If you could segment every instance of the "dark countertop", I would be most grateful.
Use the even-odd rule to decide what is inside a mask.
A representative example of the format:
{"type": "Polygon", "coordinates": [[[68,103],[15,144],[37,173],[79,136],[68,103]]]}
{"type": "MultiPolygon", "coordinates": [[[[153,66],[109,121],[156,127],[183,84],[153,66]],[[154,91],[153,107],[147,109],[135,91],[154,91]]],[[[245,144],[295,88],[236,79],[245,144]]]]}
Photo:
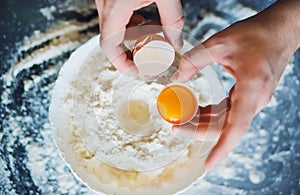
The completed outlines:
{"type": "MultiPolygon", "coordinates": [[[[92,23],[97,16],[96,11],[88,6],[94,1],[69,0],[62,3],[55,0],[31,0],[29,1],[1,1],[0,6],[1,19],[0,24],[0,57],[1,61],[0,76],[0,182],[0,194],[91,194],[92,192],[75,178],[59,156],[51,136],[51,130],[48,117],[48,111],[51,95],[51,90],[61,67],[73,50],[92,36],[98,33],[98,26],[92,23]],[[62,50],[53,56],[45,56],[42,61],[37,61],[35,56],[39,56],[61,37],[71,38],[62,43],[74,43],[71,47],[65,47],[61,42],[56,49],[62,50]],[[76,38],[69,37],[68,34],[51,37],[50,29],[64,22],[60,29],[67,29],[71,24],[81,28],[76,33],[76,38]],[[46,39],[40,43],[32,38],[35,30],[39,30],[46,39]],[[50,11],[50,15],[40,13],[42,8],[50,11]],[[29,43],[22,43],[25,36],[29,37],[29,43]],[[20,49],[22,45],[33,46],[23,50],[20,49]]],[[[190,188],[183,194],[300,194],[300,98],[300,52],[298,51],[288,66],[270,103],[254,120],[249,131],[238,146],[220,166],[190,188]]],[[[230,24],[268,6],[274,1],[243,0],[213,1],[205,0],[183,1],[186,19],[185,31],[200,40],[224,28],[230,24]]],[[[228,78],[224,75],[224,79],[228,78]]]]}

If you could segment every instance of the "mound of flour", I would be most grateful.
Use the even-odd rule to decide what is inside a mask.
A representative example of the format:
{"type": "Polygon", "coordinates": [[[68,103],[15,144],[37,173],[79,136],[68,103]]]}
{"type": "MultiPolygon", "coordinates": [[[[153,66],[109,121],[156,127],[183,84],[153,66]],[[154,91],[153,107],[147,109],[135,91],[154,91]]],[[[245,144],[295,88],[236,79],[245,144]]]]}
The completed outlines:
{"type": "MultiPolygon", "coordinates": [[[[187,152],[187,148],[191,141],[181,136],[174,134],[171,129],[171,125],[163,121],[157,112],[155,103],[157,95],[163,89],[164,85],[154,82],[147,84],[141,80],[121,73],[112,66],[100,52],[88,58],[80,69],[72,84],[72,101],[72,106],[76,130],[91,152],[102,161],[124,170],[151,170],[160,168],[170,163],[177,158],[187,152]],[[133,110],[136,116],[131,115],[130,109],[133,110]],[[129,109],[128,104],[132,107],[129,109]]],[[[195,90],[200,97],[199,84],[195,90]]],[[[203,92],[208,90],[201,89],[202,93],[202,97],[201,102],[203,102],[203,92]]],[[[200,80],[195,82],[201,82],[200,80]]]]}
{"type": "MultiPolygon", "coordinates": [[[[187,187],[205,172],[204,168],[205,156],[199,157],[199,151],[204,148],[207,152],[213,143],[197,142],[188,137],[176,133],[171,130],[171,125],[162,120],[157,113],[155,101],[158,94],[165,85],[159,81],[147,82],[118,72],[107,60],[95,41],[98,37],[95,37],[74,52],[61,71],[55,87],[50,108],[50,117],[54,124],[54,137],[63,157],[76,175],[93,189],[106,193],[131,194],[143,194],[163,193],[172,194],[187,187]]],[[[195,92],[201,106],[212,103],[211,93],[203,76],[199,72],[188,85],[195,92]]]]}

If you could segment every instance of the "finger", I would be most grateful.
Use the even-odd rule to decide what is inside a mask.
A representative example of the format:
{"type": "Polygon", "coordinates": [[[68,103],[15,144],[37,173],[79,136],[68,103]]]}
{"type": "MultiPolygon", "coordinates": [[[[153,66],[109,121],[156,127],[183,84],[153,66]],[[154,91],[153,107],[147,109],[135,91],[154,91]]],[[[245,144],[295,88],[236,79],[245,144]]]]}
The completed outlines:
{"type": "Polygon", "coordinates": [[[199,45],[195,47],[183,55],[180,62],[178,69],[178,71],[171,77],[171,81],[175,82],[185,82],[189,80],[202,68],[210,64],[214,61],[209,52],[203,45],[199,44],[199,45]]]}
{"type": "Polygon", "coordinates": [[[179,131],[184,135],[187,137],[193,138],[193,135],[194,136],[196,140],[205,141],[215,141],[216,139],[219,135],[223,126],[225,117],[225,113],[230,110],[230,100],[228,97],[224,99],[218,104],[216,105],[211,105],[204,107],[199,107],[197,111],[196,115],[189,123],[182,125],[175,125],[172,127],[174,131],[179,131]],[[205,119],[201,119],[204,115],[205,119]],[[197,129],[196,134],[195,133],[195,128],[197,129]]]}
{"type": "Polygon", "coordinates": [[[224,56],[228,55],[228,48],[223,44],[218,42],[216,36],[212,36],[202,44],[200,44],[184,54],[181,61],[179,65],[178,71],[172,76],[171,81],[184,82],[188,81],[189,80],[201,69],[210,64],[214,62],[218,62],[222,64],[229,64],[225,61],[224,60],[224,56]]]}
{"type": "Polygon", "coordinates": [[[237,83],[232,93],[231,98],[231,108],[226,116],[225,121],[225,125],[222,132],[220,139],[207,158],[205,167],[207,171],[211,170],[215,165],[222,161],[233,148],[238,144],[242,137],[248,129],[255,114],[258,100],[254,89],[243,84],[237,83]]]}
{"type": "Polygon", "coordinates": [[[184,25],[184,20],[183,11],[180,0],[167,0],[169,1],[163,0],[156,0],[156,2],[160,16],[162,25],[163,25],[164,29],[164,33],[167,39],[172,43],[173,47],[177,50],[181,48],[183,44],[182,34],[182,30],[184,25]]]}
{"type": "Polygon", "coordinates": [[[182,136],[190,140],[194,140],[195,136],[196,136],[197,126],[193,125],[194,124],[186,123],[188,124],[180,125],[173,125],[172,128],[173,132],[177,134],[176,135],[182,136]]]}
{"type": "Polygon", "coordinates": [[[103,5],[103,1],[101,0],[95,0],[95,2],[98,14],[99,22],[99,27],[101,27],[102,15],[103,5]]]}
{"type": "Polygon", "coordinates": [[[104,53],[109,60],[117,69],[121,71],[125,71],[129,69],[136,73],[137,71],[132,61],[126,54],[127,49],[123,44],[125,33],[126,28],[126,24],[129,22],[134,10],[134,2],[130,1],[127,5],[125,10],[123,3],[120,1],[116,1],[113,5],[109,5],[109,0],[103,7],[102,13],[98,14],[102,14],[101,31],[100,44],[104,53]]]}
{"type": "Polygon", "coordinates": [[[211,124],[213,123],[207,124],[203,124],[195,126],[195,125],[189,123],[184,125],[178,126],[174,126],[172,127],[173,131],[178,137],[178,135],[183,137],[191,142],[196,141],[200,141],[201,146],[198,152],[198,157],[201,158],[205,158],[211,150],[213,148],[214,144],[216,141],[220,136],[222,125],[217,123],[211,124]],[[202,144],[205,143],[205,145],[202,144]]]}
{"type": "Polygon", "coordinates": [[[108,59],[118,70],[123,72],[128,71],[129,71],[133,74],[138,74],[138,71],[133,62],[132,59],[128,54],[132,53],[122,44],[117,45],[115,41],[117,40],[119,35],[114,36],[114,35],[102,40],[100,36],[100,44],[102,49],[104,53],[108,59]]]}
{"type": "Polygon", "coordinates": [[[203,123],[195,125],[191,123],[189,123],[182,125],[174,125],[172,128],[173,131],[191,140],[200,141],[211,142],[215,142],[220,135],[223,123],[220,122],[220,123],[216,121],[217,122],[211,123],[203,123]]]}
{"type": "Polygon", "coordinates": [[[199,106],[198,109],[196,116],[189,122],[196,125],[202,124],[213,123],[218,121],[224,114],[230,110],[230,100],[228,97],[224,99],[219,103],[214,105],[209,105],[205,107],[203,107],[199,106]]]}

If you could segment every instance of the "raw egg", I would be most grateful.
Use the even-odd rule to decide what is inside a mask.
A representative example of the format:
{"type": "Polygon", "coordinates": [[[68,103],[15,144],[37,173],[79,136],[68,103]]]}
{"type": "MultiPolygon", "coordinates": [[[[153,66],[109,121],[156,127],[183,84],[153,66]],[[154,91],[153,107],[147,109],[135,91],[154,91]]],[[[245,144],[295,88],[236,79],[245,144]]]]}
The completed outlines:
{"type": "Polygon", "coordinates": [[[195,115],[197,111],[198,105],[197,99],[196,98],[193,92],[187,87],[183,85],[179,84],[173,84],[166,87],[162,90],[158,96],[157,101],[157,108],[159,113],[163,119],[172,124],[179,125],[179,124],[183,124],[190,121],[195,115]]]}

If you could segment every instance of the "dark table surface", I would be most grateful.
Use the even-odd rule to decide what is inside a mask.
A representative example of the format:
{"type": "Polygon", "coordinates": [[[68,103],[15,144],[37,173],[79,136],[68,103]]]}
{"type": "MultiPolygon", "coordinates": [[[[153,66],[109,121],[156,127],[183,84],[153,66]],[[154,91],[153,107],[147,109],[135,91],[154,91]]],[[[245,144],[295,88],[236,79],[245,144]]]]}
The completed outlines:
{"type": "MultiPolygon", "coordinates": [[[[68,0],[63,2],[55,0],[15,1],[0,1],[0,67],[0,155],[0,194],[93,194],[90,190],[73,176],[69,169],[60,158],[52,139],[48,116],[48,111],[51,95],[51,90],[61,67],[72,51],[89,38],[99,33],[97,25],[94,21],[97,17],[97,12],[91,5],[93,1],[68,0]],[[75,38],[71,38],[67,32],[60,31],[60,35],[52,36],[59,25],[59,29],[68,30],[72,25],[80,28],[76,34],[75,38]],[[42,55],[54,45],[59,51],[52,55],[42,55]],[[67,41],[57,42],[61,37],[69,37],[67,41]],[[63,43],[72,43],[67,48],[63,43]],[[42,60],[37,59],[42,56],[42,60]]],[[[238,146],[222,164],[188,189],[184,194],[300,194],[300,101],[299,97],[300,87],[300,53],[298,52],[287,67],[279,85],[270,103],[254,120],[249,131],[238,146]]],[[[271,4],[274,1],[242,0],[228,0],[224,1],[210,0],[185,0],[183,4],[186,18],[185,31],[200,41],[238,20],[249,16],[271,4]]],[[[226,73],[222,78],[227,79],[226,73]]]]}

